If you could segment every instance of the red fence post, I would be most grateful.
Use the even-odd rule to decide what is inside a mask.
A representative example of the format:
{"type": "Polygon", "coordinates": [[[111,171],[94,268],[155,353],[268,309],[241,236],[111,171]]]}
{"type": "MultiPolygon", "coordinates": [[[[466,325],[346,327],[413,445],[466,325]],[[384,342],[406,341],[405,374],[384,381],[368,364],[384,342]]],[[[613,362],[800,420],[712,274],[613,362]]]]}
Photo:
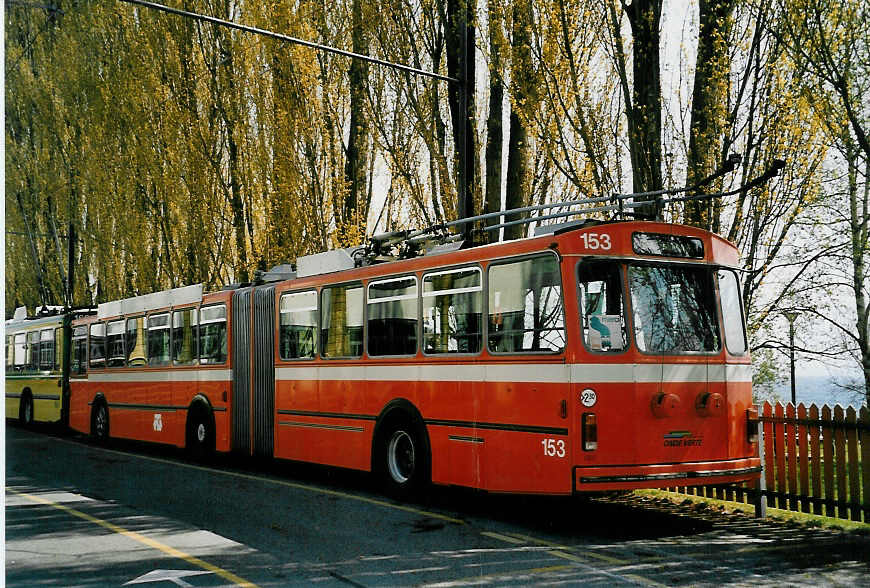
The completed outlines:
{"type": "Polygon", "coordinates": [[[799,492],[797,485],[797,452],[798,452],[796,435],[797,429],[794,423],[795,419],[795,406],[790,403],[786,407],[786,417],[789,422],[784,428],[786,441],[784,445],[784,449],[786,453],[787,465],[788,490],[787,491],[790,496],[788,500],[788,508],[792,511],[797,511],[798,507],[797,496],[799,492]]]}
{"type": "Polygon", "coordinates": [[[826,405],[822,408],[823,433],[824,487],[823,497],[826,499],[825,510],[825,514],[830,517],[836,517],[834,507],[831,502],[835,500],[834,479],[834,450],[833,441],[834,433],[832,415],[830,407],[826,405]]]}
{"type": "MultiPolygon", "coordinates": [[[[763,470],[756,484],[756,492],[753,499],[755,510],[755,514],[756,518],[766,518],[766,514],[768,503],[765,495],[767,488],[767,480],[770,473],[770,469],[766,457],[766,449],[767,443],[765,429],[767,425],[760,420],[756,424],[757,428],[759,457],[763,470]]],[[[762,416],[768,416],[770,405],[766,402],[762,411],[762,416]]]]}
{"type": "Polygon", "coordinates": [[[851,520],[856,521],[861,521],[861,498],[859,473],[858,428],[857,415],[855,409],[850,406],[846,412],[846,421],[847,426],[846,435],[847,451],[846,456],[848,468],[849,489],[850,515],[851,520]]]}
{"type": "Polygon", "coordinates": [[[808,446],[807,413],[807,407],[802,403],[798,406],[797,415],[800,422],[798,426],[798,442],[800,485],[800,489],[798,493],[802,496],[801,503],[801,511],[806,513],[810,512],[809,501],[807,497],[810,497],[809,477],[808,446]]]}
{"type": "Polygon", "coordinates": [[[786,474],[786,465],[785,458],[787,449],[788,441],[786,434],[786,427],[783,422],[784,420],[784,406],[777,402],[774,412],[777,421],[774,425],[774,446],[776,469],[776,485],[775,489],[777,494],[776,504],[779,509],[788,510],[788,505],[785,495],[788,489],[788,484],[786,474]]]}
{"type": "Polygon", "coordinates": [[[834,407],[834,434],[836,466],[837,499],[839,503],[837,509],[839,518],[848,519],[848,509],[845,505],[848,501],[848,490],[846,477],[847,467],[847,458],[845,448],[845,433],[844,426],[845,420],[843,408],[839,404],[834,407]]]}
{"type": "Polygon", "coordinates": [[[862,407],[860,411],[860,422],[863,428],[859,431],[862,459],[863,497],[863,504],[864,522],[870,523],[870,410],[866,407],[862,407]]]}
{"type": "MultiPolygon", "coordinates": [[[[765,482],[765,490],[771,490],[775,489],[774,474],[775,474],[774,461],[775,454],[774,449],[774,428],[772,423],[768,422],[763,422],[763,436],[761,437],[764,447],[764,457],[762,461],[764,470],[765,482]]],[[[769,417],[773,416],[773,409],[769,402],[765,402],[763,409],[763,417],[769,417]]],[[[775,499],[771,496],[767,496],[767,506],[775,507],[775,499]]]]}
{"type": "MultiPolygon", "coordinates": [[[[812,491],[811,496],[818,498],[822,498],[822,450],[820,438],[819,415],[819,408],[814,404],[810,406],[809,418],[813,423],[810,428],[810,432],[812,457],[812,491]]],[[[818,501],[813,501],[813,514],[822,515],[822,506],[818,501]]]]}

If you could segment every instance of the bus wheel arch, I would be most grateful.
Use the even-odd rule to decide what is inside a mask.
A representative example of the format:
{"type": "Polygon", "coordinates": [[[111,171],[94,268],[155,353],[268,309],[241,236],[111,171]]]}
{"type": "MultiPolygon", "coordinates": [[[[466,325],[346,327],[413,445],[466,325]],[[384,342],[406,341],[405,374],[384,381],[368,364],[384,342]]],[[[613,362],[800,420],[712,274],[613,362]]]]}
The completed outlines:
{"type": "Polygon", "coordinates": [[[91,418],[91,436],[98,442],[105,442],[109,439],[110,431],[109,427],[110,423],[108,404],[102,393],[98,393],[95,397],[92,403],[91,418]]]}
{"type": "Polygon", "coordinates": [[[188,408],[185,430],[185,447],[195,459],[204,459],[209,457],[214,453],[216,440],[214,412],[208,398],[198,393],[191,402],[188,408]]]}
{"type": "Polygon", "coordinates": [[[34,421],[34,405],[32,392],[29,387],[25,387],[22,392],[19,404],[19,423],[25,426],[31,426],[34,421]]]}
{"type": "Polygon", "coordinates": [[[376,421],[372,445],[372,471],[381,481],[389,494],[402,498],[406,497],[428,486],[431,481],[431,446],[427,430],[421,414],[411,402],[405,399],[396,399],[387,404],[376,421]]]}

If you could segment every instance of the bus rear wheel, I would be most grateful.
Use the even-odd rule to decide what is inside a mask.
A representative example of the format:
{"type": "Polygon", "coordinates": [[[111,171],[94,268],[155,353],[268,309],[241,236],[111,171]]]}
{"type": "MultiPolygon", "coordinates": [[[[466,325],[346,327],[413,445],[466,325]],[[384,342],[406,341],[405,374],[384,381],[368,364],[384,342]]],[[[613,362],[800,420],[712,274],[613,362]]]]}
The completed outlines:
{"type": "Polygon", "coordinates": [[[92,437],[99,443],[104,443],[108,441],[109,437],[109,413],[106,403],[101,401],[94,406],[92,414],[91,433],[92,437]]]}
{"type": "Polygon", "coordinates": [[[198,404],[190,409],[187,423],[186,444],[186,448],[190,453],[193,458],[200,460],[207,459],[212,456],[215,450],[215,428],[213,415],[209,409],[198,404]]]}
{"type": "Polygon", "coordinates": [[[420,425],[408,420],[399,420],[387,425],[381,437],[378,464],[382,481],[388,494],[401,498],[407,497],[424,488],[429,483],[430,471],[428,450],[425,444],[425,433],[420,425]]]}
{"type": "Polygon", "coordinates": [[[27,393],[21,396],[21,402],[19,410],[19,420],[22,425],[28,427],[32,425],[34,421],[34,411],[33,400],[30,394],[27,393]]]}

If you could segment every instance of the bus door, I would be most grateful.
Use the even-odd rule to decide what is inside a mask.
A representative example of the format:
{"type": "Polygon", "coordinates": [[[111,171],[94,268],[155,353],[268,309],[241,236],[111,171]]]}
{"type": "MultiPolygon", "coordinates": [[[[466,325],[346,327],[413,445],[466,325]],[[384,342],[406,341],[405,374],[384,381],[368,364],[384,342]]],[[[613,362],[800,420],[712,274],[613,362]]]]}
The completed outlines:
{"type": "Polygon", "coordinates": [[[635,463],[638,454],[635,439],[639,398],[635,360],[635,356],[630,349],[622,264],[619,260],[601,259],[580,260],[577,267],[579,320],[581,324],[582,349],[571,371],[572,387],[579,411],[579,427],[572,445],[575,449],[575,463],[580,466],[592,466],[604,463],[635,463]]]}
{"type": "Polygon", "coordinates": [[[263,457],[272,457],[274,452],[274,417],[275,395],[274,344],[275,286],[266,287],[241,289],[233,294],[233,351],[232,374],[233,379],[232,418],[232,451],[263,457]]]}

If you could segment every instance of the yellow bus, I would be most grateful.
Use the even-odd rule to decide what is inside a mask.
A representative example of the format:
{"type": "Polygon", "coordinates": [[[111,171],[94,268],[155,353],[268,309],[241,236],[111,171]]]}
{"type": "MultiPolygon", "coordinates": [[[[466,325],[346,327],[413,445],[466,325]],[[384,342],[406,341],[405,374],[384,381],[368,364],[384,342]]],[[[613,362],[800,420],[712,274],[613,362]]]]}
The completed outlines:
{"type": "Polygon", "coordinates": [[[66,315],[60,312],[28,318],[23,307],[16,310],[15,317],[5,323],[6,372],[5,376],[6,418],[16,419],[26,426],[38,422],[53,423],[62,421],[64,388],[62,368],[63,358],[63,322],[66,315]]]}

